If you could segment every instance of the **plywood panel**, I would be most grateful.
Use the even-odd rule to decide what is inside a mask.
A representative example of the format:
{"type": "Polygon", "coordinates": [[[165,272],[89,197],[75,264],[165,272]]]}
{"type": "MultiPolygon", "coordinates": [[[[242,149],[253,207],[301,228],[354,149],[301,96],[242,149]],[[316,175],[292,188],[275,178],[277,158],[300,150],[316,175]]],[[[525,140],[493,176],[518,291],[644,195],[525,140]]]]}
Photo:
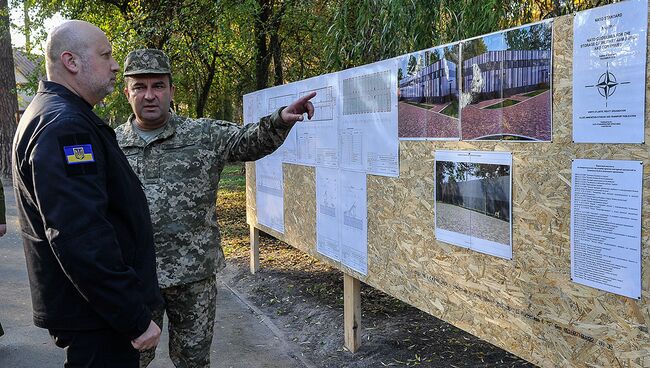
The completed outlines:
{"type": "MultiPolygon", "coordinates": [[[[400,178],[391,178],[368,175],[368,276],[364,277],[337,265],[341,269],[359,277],[362,281],[543,367],[569,366],[650,367],[650,304],[650,250],[648,246],[650,225],[650,155],[647,145],[572,144],[572,79],[573,15],[555,19],[553,42],[553,141],[549,143],[455,142],[400,141],[400,178]],[[641,160],[645,162],[642,228],[642,299],[637,301],[570,282],[570,200],[571,160],[576,158],[641,160]],[[479,150],[512,151],[513,249],[513,261],[505,260],[436,241],[434,233],[434,163],[436,150],[479,150]]],[[[315,169],[284,164],[286,235],[278,234],[260,227],[292,245],[323,260],[315,251],[315,169]]],[[[247,165],[248,219],[256,225],[254,205],[254,170],[247,165]]],[[[650,142],[650,130],[646,113],[646,142],[650,142]]],[[[646,91],[646,112],[650,94],[646,91]]]]}

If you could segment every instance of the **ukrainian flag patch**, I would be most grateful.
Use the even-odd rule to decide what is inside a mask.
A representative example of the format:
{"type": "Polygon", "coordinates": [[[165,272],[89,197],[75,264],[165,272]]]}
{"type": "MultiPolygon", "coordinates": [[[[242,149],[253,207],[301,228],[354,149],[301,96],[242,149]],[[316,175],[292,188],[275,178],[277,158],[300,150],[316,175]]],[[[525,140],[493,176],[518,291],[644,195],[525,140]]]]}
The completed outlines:
{"type": "Polygon", "coordinates": [[[65,146],[63,148],[66,159],[68,164],[70,165],[88,163],[95,162],[95,161],[91,144],[83,144],[79,145],[65,146]]]}

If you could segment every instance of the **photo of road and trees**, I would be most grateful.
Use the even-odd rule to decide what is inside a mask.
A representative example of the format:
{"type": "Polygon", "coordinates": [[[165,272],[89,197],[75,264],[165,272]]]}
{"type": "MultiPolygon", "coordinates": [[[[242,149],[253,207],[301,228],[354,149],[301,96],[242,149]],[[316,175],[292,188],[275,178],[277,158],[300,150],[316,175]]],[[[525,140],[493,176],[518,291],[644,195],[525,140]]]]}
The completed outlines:
{"type": "Polygon", "coordinates": [[[443,161],[436,161],[435,173],[436,177],[436,227],[448,231],[505,245],[510,247],[510,177],[511,173],[508,165],[465,162],[443,161]]]}

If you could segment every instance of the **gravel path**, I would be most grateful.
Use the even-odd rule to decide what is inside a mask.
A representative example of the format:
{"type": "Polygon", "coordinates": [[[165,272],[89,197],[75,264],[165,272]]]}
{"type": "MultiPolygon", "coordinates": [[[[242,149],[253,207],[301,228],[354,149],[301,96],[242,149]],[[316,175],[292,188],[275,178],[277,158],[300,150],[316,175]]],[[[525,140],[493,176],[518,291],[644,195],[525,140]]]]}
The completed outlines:
{"type": "Polygon", "coordinates": [[[470,210],[461,207],[440,202],[436,202],[436,214],[437,212],[436,226],[442,229],[459,233],[495,242],[509,246],[510,238],[510,231],[508,222],[501,220],[470,210]]]}

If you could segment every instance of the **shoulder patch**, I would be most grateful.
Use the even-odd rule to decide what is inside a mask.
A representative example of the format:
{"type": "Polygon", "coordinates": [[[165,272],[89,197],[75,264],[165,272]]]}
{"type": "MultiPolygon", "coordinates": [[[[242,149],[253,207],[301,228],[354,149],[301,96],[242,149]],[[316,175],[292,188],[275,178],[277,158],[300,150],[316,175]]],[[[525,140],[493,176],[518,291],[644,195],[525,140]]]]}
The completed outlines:
{"type": "Polygon", "coordinates": [[[66,173],[69,176],[85,175],[97,173],[97,167],[96,156],[91,141],[90,135],[86,133],[78,133],[76,134],[64,135],[58,137],[59,145],[66,173]]]}
{"type": "Polygon", "coordinates": [[[78,145],[72,145],[63,147],[64,152],[68,165],[95,162],[95,161],[91,144],[82,144],[78,145]]]}

